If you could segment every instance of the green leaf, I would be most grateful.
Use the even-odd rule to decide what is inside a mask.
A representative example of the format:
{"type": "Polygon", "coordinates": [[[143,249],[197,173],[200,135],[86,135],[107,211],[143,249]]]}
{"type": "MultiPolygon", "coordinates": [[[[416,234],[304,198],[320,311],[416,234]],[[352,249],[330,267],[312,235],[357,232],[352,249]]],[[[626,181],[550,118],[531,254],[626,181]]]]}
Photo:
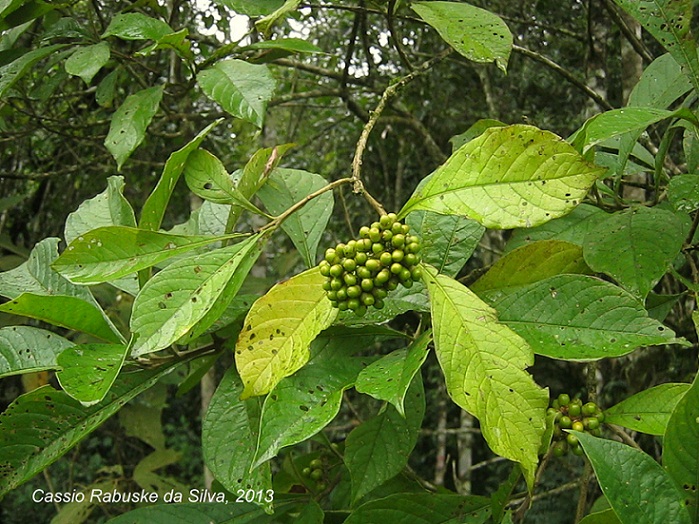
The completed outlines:
{"type": "Polygon", "coordinates": [[[609,509],[589,514],[580,521],[580,524],[622,524],[613,509],[609,509]]]}
{"type": "Polygon", "coordinates": [[[676,60],[669,54],[664,54],[656,59],[645,68],[638,82],[633,88],[629,96],[628,105],[646,107],[667,108],[676,100],[687,93],[692,87],[691,83],[687,78],[676,60]]]}
{"type": "Polygon", "coordinates": [[[417,375],[406,395],[405,418],[391,405],[387,405],[384,411],[375,417],[364,422],[350,432],[346,439],[344,459],[352,480],[352,501],[356,502],[363,496],[382,484],[402,471],[417,441],[425,410],[424,391],[421,376],[417,375]]]}
{"type": "Polygon", "coordinates": [[[11,326],[0,329],[0,378],[13,375],[55,369],[58,365],[56,360],[60,353],[73,345],[73,343],[49,331],[29,326],[11,326]]]}
{"type": "Polygon", "coordinates": [[[584,262],[582,248],[575,244],[557,240],[543,240],[530,243],[514,250],[501,258],[479,279],[469,288],[480,296],[485,292],[496,290],[501,290],[530,284],[560,274],[588,274],[592,272],[584,262]]]}
{"type": "Polygon", "coordinates": [[[627,523],[635,522],[647,524],[664,524],[668,522],[675,524],[690,524],[691,520],[683,504],[681,495],[668,475],[656,461],[640,450],[615,441],[596,438],[586,433],[571,431],[579,440],[591,463],[603,492],[620,521],[627,523]]]}
{"type": "Polygon", "coordinates": [[[425,286],[421,281],[417,281],[410,289],[400,286],[394,291],[390,292],[384,301],[385,305],[383,309],[379,310],[372,308],[363,316],[359,317],[353,312],[348,310],[341,312],[338,316],[337,322],[345,325],[369,325],[382,323],[390,320],[401,314],[411,311],[422,312],[430,312],[429,298],[425,286]]]}
{"type": "Polygon", "coordinates": [[[120,74],[120,69],[115,69],[105,76],[98,84],[95,93],[95,99],[98,105],[104,108],[111,108],[115,97],[120,74]]]}
{"type": "MultiPolygon", "coordinates": [[[[225,503],[194,502],[190,503],[172,503],[158,504],[142,507],[122,514],[109,520],[106,524],[268,524],[279,523],[279,517],[285,514],[298,504],[295,500],[275,502],[275,514],[267,514],[264,509],[253,503],[241,502],[236,502],[232,499],[225,503]]],[[[198,493],[194,493],[195,500],[198,493]]],[[[189,499],[189,494],[185,498],[189,499]]]]}
{"type": "Polygon", "coordinates": [[[84,46],[79,48],[66,60],[65,67],[67,73],[75,76],[79,76],[88,86],[93,78],[99,71],[109,61],[110,55],[110,49],[108,43],[104,42],[88,46],[84,46]]]}
{"type": "Polygon", "coordinates": [[[107,320],[102,310],[94,305],[79,298],[69,296],[39,295],[31,293],[24,293],[18,297],[0,306],[0,312],[29,317],[62,327],[86,333],[103,340],[115,343],[123,342],[122,337],[107,320]]]}
{"type": "Polygon", "coordinates": [[[439,213],[467,216],[490,228],[532,227],[569,213],[576,207],[603,170],[587,162],[568,144],[552,133],[525,125],[489,128],[480,137],[465,144],[431,175],[430,180],[410,198],[398,215],[403,216],[414,210],[423,209],[439,213]]]}
{"type": "Polygon", "coordinates": [[[593,270],[609,275],[628,291],[641,298],[645,298],[655,285],[666,272],[682,247],[684,239],[683,225],[680,219],[672,212],[657,208],[635,207],[609,215],[588,232],[585,238],[583,248],[585,261],[593,270]]]}
{"type": "Polygon", "coordinates": [[[463,267],[476,249],[485,231],[484,227],[477,222],[464,217],[456,216],[442,215],[428,211],[416,211],[409,214],[406,218],[406,222],[421,239],[423,258],[424,262],[436,267],[440,273],[450,276],[455,277],[463,267]]]}
{"type": "Polygon", "coordinates": [[[452,2],[431,1],[411,3],[411,8],[426,22],[435,29],[446,42],[460,54],[472,61],[482,63],[494,62],[505,74],[513,42],[512,34],[503,20],[492,12],[467,4],[452,2]]]}
{"type": "Polygon", "coordinates": [[[183,170],[188,157],[192,151],[196,150],[206,136],[222,120],[217,120],[209,125],[192,140],[182,148],[174,152],[169,156],[157,185],[144,204],[139,224],[142,229],[149,229],[154,231],[159,229],[167,206],[172,193],[183,170]]]}
{"type": "Polygon", "coordinates": [[[271,28],[278,19],[287,17],[292,11],[295,11],[301,2],[301,0],[286,0],[283,5],[282,5],[273,12],[263,17],[255,23],[255,27],[261,32],[267,35],[269,34],[271,28]]]}
{"type": "Polygon", "coordinates": [[[124,196],[124,181],[122,176],[113,176],[108,178],[108,184],[106,190],[92,198],[82,202],[77,210],[68,215],[64,231],[65,240],[68,245],[84,233],[103,226],[123,226],[136,227],[136,222],[134,212],[131,206],[124,196]]]}
{"type": "Polygon", "coordinates": [[[508,252],[523,245],[541,240],[557,240],[569,242],[582,246],[587,232],[608,215],[599,208],[586,204],[582,204],[565,216],[531,229],[516,229],[505,247],[508,252]]]}
{"type": "Polygon", "coordinates": [[[496,312],[467,288],[449,277],[437,274],[434,268],[425,267],[424,278],[431,298],[435,351],[444,374],[448,393],[454,402],[480,420],[482,433],[491,449],[497,454],[520,463],[529,487],[533,486],[534,475],[538,461],[538,450],[545,428],[545,414],[548,403],[548,392],[538,386],[524,369],[533,363],[533,353],[527,342],[505,325],[498,322],[496,312]]]}
{"type": "Polygon", "coordinates": [[[318,53],[323,53],[322,49],[310,42],[300,38],[276,38],[278,39],[258,42],[249,45],[245,49],[279,50],[287,51],[293,53],[309,53],[313,54],[318,53]]]}
{"type": "Polygon", "coordinates": [[[79,344],[71,347],[61,353],[57,358],[58,365],[62,368],[57,374],[57,378],[61,386],[66,393],[86,406],[90,406],[103,400],[108,391],[115,381],[126,357],[127,349],[124,345],[106,344],[79,344]]]}
{"type": "Polygon", "coordinates": [[[36,63],[66,46],[65,44],[58,44],[32,50],[24,54],[20,57],[8,64],[0,67],[0,99],[4,98],[7,93],[14,84],[22,78],[36,63]]]}
{"type": "Polygon", "coordinates": [[[639,22],[649,33],[654,36],[674,58],[694,85],[695,90],[699,90],[699,58],[697,54],[697,45],[691,33],[691,24],[693,12],[693,2],[686,0],[675,1],[671,0],[613,0],[617,4],[639,22]]]}
{"type": "Polygon", "coordinates": [[[259,440],[254,465],[256,466],[275,456],[281,448],[303,442],[317,433],[335,418],[341,406],[344,391],[353,385],[358,374],[366,364],[366,358],[350,356],[350,351],[355,352],[360,348],[368,345],[377,338],[359,333],[356,338],[319,337],[312,343],[311,350],[313,355],[308,363],[294,374],[281,380],[265,399],[262,409],[259,440]]]}
{"type": "Polygon", "coordinates": [[[173,33],[173,29],[168,24],[161,20],[150,17],[140,13],[123,13],[113,17],[107,29],[101,37],[115,36],[124,40],[158,40],[164,36],[173,33]]]}
{"type": "Polygon", "coordinates": [[[144,139],[146,130],[157,111],[163,94],[163,86],[157,86],[145,89],[128,96],[112,117],[109,131],[104,144],[116,161],[118,170],[120,170],[123,164],[144,139]]]}
{"type": "Polygon", "coordinates": [[[188,186],[195,194],[208,201],[221,204],[236,204],[256,214],[265,215],[260,210],[249,202],[234,186],[232,179],[219,159],[211,153],[202,149],[197,149],[188,156],[184,168],[184,175],[188,186]]]}
{"type": "MultiPolygon", "coordinates": [[[[258,439],[260,415],[260,404],[259,399],[240,400],[243,388],[239,378],[234,368],[228,369],[212,398],[202,424],[202,443],[205,462],[217,480],[231,493],[237,493],[238,489],[258,491],[271,489],[271,478],[269,465],[265,464],[255,469],[251,468],[255,452],[255,445],[258,439]]],[[[266,506],[271,507],[269,501],[266,506]]]]}
{"type": "Polygon", "coordinates": [[[582,127],[573,134],[568,140],[579,150],[583,152],[613,137],[635,131],[641,131],[653,124],[673,116],[674,112],[661,109],[646,107],[626,107],[621,109],[616,109],[598,114],[587,120],[582,127]]]}
{"type": "Polygon", "coordinates": [[[456,135],[449,139],[449,141],[452,147],[452,152],[458,149],[465,144],[481,135],[488,129],[492,127],[503,127],[508,125],[500,121],[492,119],[479,119],[463,133],[456,135]]]}
{"type": "Polygon", "coordinates": [[[676,211],[691,213],[699,208],[699,176],[692,174],[674,176],[671,180],[667,188],[668,199],[676,211]]]}
{"type": "Polygon", "coordinates": [[[189,31],[186,27],[178,31],[169,33],[158,38],[153,44],[148,46],[135,54],[138,56],[147,56],[160,49],[171,49],[175,51],[177,55],[185,59],[193,60],[194,56],[191,50],[191,43],[187,38],[189,31]]]}
{"type": "Polygon", "coordinates": [[[697,375],[689,388],[673,409],[664,434],[663,443],[663,465],[682,494],[682,498],[690,513],[692,522],[699,522],[699,375],[697,375]]]}
{"type": "Polygon", "coordinates": [[[304,504],[303,508],[294,521],[294,524],[323,524],[325,515],[321,507],[312,499],[304,504]]]}
{"type": "Polygon", "coordinates": [[[8,29],[13,28],[34,20],[47,13],[62,6],[56,4],[52,4],[39,0],[10,1],[8,6],[4,8],[0,14],[0,31],[5,31],[8,29]]]}
{"type": "Polygon", "coordinates": [[[218,237],[206,236],[184,236],[120,226],[107,226],[98,228],[78,236],[57,259],[53,264],[53,268],[65,277],[76,283],[93,284],[114,280],[155,265],[168,259],[210,244],[243,236],[240,234],[226,235],[218,237]]]}
{"type": "Polygon", "coordinates": [[[152,371],[139,370],[120,376],[103,401],[90,407],[85,407],[64,392],[45,386],[18,397],[0,417],[0,497],[29,479],[59,458],[116,412],[132,398],[149,388],[163,376],[172,371],[173,366],[165,366],[152,371]]]}
{"type": "Polygon", "coordinates": [[[308,360],[310,356],[309,345],[320,332],[331,325],[337,314],[337,309],[333,308],[321,286],[325,279],[315,267],[276,285],[254,303],[245,319],[243,328],[237,342],[235,351],[236,365],[245,386],[243,398],[265,394],[272,390],[283,378],[292,374],[301,368],[308,360]]]}
{"type": "Polygon", "coordinates": [[[434,523],[453,524],[457,523],[468,524],[484,524],[490,518],[490,500],[484,497],[472,496],[465,497],[453,494],[429,493],[399,493],[377,500],[372,500],[360,506],[350,513],[344,524],[399,524],[434,523]]]}
{"type": "Polygon", "coordinates": [[[51,265],[58,256],[57,246],[61,239],[55,238],[46,238],[35,245],[30,254],[27,262],[9,271],[0,273],[0,295],[9,298],[15,298],[24,293],[32,293],[38,295],[56,295],[77,297],[94,304],[94,299],[87,288],[74,285],[52,269],[51,265]]]}
{"type": "Polygon", "coordinates": [[[664,435],[671,415],[677,404],[689,388],[689,384],[679,383],[666,383],[639,392],[610,408],[604,411],[605,422],[622,426],[638,432],[654,435],[664,435]]]}
{"type": "MultiPolygon", "coordinates": [[[[307,267],[312,267],[316,265],[316,256],[317,248],[332,212],[334,202],[332,192],[326,191],[297,211],[282,223],[282,227],[297,248],[307,267]]],[[[277,168],[271,174],[266,182],[258,192],[258,196],[270,213],[278,216],[305,197],[327,185],[326,181],[319,175],[296,169],[283,169],[277,168]]]]}
{"type": "Polygon", "coordinates": [[[131,320],[131,330],[136,337],[132,354],[136,356],[160,350],[167,347],[189,332],[196,325],[201,329],[202,324],[198,324],[205,316],[210,319],[209,327],[215,319],[207,316],[212,310],[220,314],[240,288],[244,279],[260,253],[259,239],[256,235],[238,244],[206,253],[177,260],[158,273],[144,286],[134,302],[131,320]],[[218,300],[222,296],[227,298],[228,302],[218,300]]]}
{"type": "Polygon", "coordinates": [[[267,15],[278,9],[283,5],[285,0],[214,0],[214,3],[228,7],[237,13],[251,17],[255,17],[267,15]]]}
{"type": "Polygon", "coordinates": [[[408,348],[394,351],[369,365],[364,370],[360,372],[355,385],[357,391],[391,403],[402,417],[406,417],[404,402],[409,387],[415,375],[420,369],[429,354],[427,347],[431,340],[431,332],[429,331],[419,336],[408,348]]]}
{"type": "Polygon", "coordinates": [[[212,67],[199,72],[197,79],[198,83],[206,95],[219,104],[222,108],[233,116],[252,123],[261,128],[263,123],[267,103],[271,98],[276,85],[276,81],[265,65],[250,64],[244,61],[236,59],[227,59],[218,62],[212,67]]]}
{"type": "Polygon", "coordinates": [[[674,332],[657,321],[650,318],[640,302],[617,286],[593,277],[578,275],[559,275],[517,289],[509,293],[488,295],[490,303],[498,312],[500,320],[530,343],[536,353],[555,358],[578,360],[591,360],[628,354],[638,347],[677,342],[674,332]]]}

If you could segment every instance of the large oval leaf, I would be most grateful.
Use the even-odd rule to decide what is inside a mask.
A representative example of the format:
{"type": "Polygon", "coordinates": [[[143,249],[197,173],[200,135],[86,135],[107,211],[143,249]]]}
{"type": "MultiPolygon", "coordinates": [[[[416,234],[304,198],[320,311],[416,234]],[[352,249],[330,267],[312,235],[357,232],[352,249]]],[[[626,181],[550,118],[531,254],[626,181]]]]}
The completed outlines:
{"type": "Polygon", "coordinates": [[[657,321],[650,318],[640,302],[619,287],[596,278],[582,275],[559,275],[517,289],[509,293],[489,295],[490,304],[498,311],[500,320],[529,342],[536,353],[555,358],[579,360],[587,360],[621,356],[630,352],[640,346],[671,343],[676,341],[674,332],[657,321]]]}
{"type": "Polygon", "coordinates": [[[73,343],[55,334],[45,330],[28,326],[11,326],[0,329],[0,378],[17,374],[53,369],[57,367],[57,358],[61,352],[73,345],[73,343]]]}
{"type": "Polygon", "coordinates": [[[462,215],[476,220],[486,227],[499,228],[533,227],[568,213],[578,205],[596,179],[605,170],[587,162],[567,143],[553,133],[525,125],[489,128],[479,137],[467,143],[455,152],[406,203],[400,213],[403,217],[412,210],[422,209],[444,214],[462,215]]]}
{"type": "Polygon", "coordinates": [[[441,37],[460,54],[472,61],[483,63],[495,62],[502,71],[506,72],[508,60],[511,52],[513,37],[505,22],[497,15],[487,10],[463,3],[438,1],[414,2],[410,7],[426,22],[437,30],[441,37]]]}
{"type": "Polygon", "coordinates": [[[528,484],[531,489],[538,460],[538,451],[545,428],[545,413],[548,402],[548,392],[539,387],[524,369],[533,363],[533,351],[520,336],[498,321],[495,311],[464,286],[451,278],[437,274],[435,268],[425,267],[425,279],[431,299],[433,328],[436,353],[445,377],[448,393],[457,404],[480,420],[483,435],[494,452],[521,464],[528,484]]]}
{"type": "Polygon", "coordinates": [[[605,422],[615,424],[640,432],[659,436],[664,434],[673,411],[677,404],[689,388],[689,384],[679,383],[666,383],[644,390],[605,410],[605,422]]]}
{"type": "Polygon", "coordinates": [[[86,406],[90,406],[103,400],[115,380],[124,362],[127,352],[126,345],[106,344],[81,344],[73,346],[59,355],[57,362],[62,369],[56,374],[62,388],[71,396],[86,406]]]}
{"type": "Polygon", "coordinates": [[[304,365],[310,357],[309,345],[322,330],[330,326],[337,314],[337,309],[333,308],[322,287],[324,278],[316,267],[274,286],[262,297],[254,303],[246,318],[235,348],[236,365],[245,386],[242,398],[269,393],[281,379],[292,374],[304,365]]]}
{"type": "Polygon", "coordinates": [[[635,207],[608,216],[586,234],[583,247],[585,260],[593,270],[607,274],[612,277],[627,290],[641,298],[645,298],[652,288],[666,272],[671,263],[681,250],[684,238],[684,229],[681,219],[672,212],[657,208],[635,207]]]}
{"type": "MultiPolygon", "coordinates": [[[[222,295],[232,299],[260,253],[259,238],[255,236],[235,245],[176,261],[154,276],[143,288],[135,300],[130,324],[131,330],[137,337],[133,347],[133,355],[140,355],[165,348],[176,341],[196,325],[201,329],[207,329],[198,323],[215,307],[223,311],[228,304],[218,301],[222,295]]],[[[216,319],[210,318],[210,326],[216,319]]]]}
{"type": "Polygon", "coordinates": [[[197,82],[207,96],[218,103],[229,113],[234,116],[253,123],[258,127],[262,127],[267,103],[271,99],[276,83],[274,78],[265,65],[250,64],[244,61],[236,59],[221,60],[213,66],[200,72],[197,76],[197,82]]]}
{"type": "Polygon", "coordinates": [[[640,450],[615,441],[597,438],[585,433],[574,431],[591,463],[603,492],[621,522],[627,523],[662,524],[671,522],[675,524],[690,524],[690,517],[683,504],[681,495],[668,475],[659,464],[648,455],[640,450]]]}

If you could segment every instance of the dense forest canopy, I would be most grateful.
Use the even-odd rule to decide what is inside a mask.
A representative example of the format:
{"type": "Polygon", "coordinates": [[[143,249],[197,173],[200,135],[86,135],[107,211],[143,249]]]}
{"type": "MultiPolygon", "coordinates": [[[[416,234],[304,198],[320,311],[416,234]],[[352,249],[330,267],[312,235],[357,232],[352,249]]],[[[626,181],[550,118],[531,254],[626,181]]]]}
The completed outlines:
{"type": "Polygon", "coordinates": [[[2,521],[103,522],[162,522],[174,510],[210,522],[444,522],[697,522],[699,456],[696,311],[699,198],[696,100],[699,82],[694,1],[687,0],[353,1],[247,0],[28,1],[0,0],[0,313],[0,489],[2,521]]]}

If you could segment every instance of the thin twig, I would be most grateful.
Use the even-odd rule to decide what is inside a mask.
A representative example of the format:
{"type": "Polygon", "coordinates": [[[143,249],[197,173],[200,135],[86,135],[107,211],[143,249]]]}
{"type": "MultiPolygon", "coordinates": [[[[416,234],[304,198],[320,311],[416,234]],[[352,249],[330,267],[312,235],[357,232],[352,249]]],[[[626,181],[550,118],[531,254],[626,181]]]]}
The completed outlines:
{"type": "Polygon", "coordinates": [[[355,153],[352,164],[352,178],[354,185],[354,192],[363,195],[374,209],[382,215],[387,213],[382,205],[365,191],[361,176],[362,157],[367,145],[368,138],[380,117],[386,107],[388,100],[392,98],[400,89],[422,74],[426,72],[437,63],[442,60],[452,52],[452,48],[448,48],[421,65],[412,72],[389,85],[383,93],[375,109],[371,114],[363,129],[356,146],[355,153]]]}
{"type": "Polygon", "coordinates": [[[589,460],[585,459],[584,471],[579,481],[579,496],[574,523],[577,524],[583,517],[587,507],[587,497],[589,490],[589,484],[593,474],[593,471],[589,460]]]}

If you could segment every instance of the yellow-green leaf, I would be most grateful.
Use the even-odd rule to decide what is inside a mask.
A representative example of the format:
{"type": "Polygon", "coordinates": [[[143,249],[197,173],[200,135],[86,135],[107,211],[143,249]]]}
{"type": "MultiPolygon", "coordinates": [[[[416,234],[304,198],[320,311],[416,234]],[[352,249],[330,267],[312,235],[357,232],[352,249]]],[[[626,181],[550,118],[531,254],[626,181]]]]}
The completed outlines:
{"type": "Polygon", "coordinates": [[[333,308],[322,289],[324,278],[316,267],[302,273],[273,287],[262,297],[255,302],[247,315],[235,349],[236,365],[244,384],[243,398],[265,394],[272,390],[281,379],[292,374],[299,369],[308,361],[310,354],[309,345],[320,332],[331,325],[337,314],[337,309],[333,308]]]}
{"type": "Polygon", "coordinates": [[[423,209],[443,214],[467,216],[490,228],[533,227],[569,213],[577,206],[595,181],[606,170],[588,162],[569,144],[555,134],[527,125],[488,128],[481,136],[465,144],[431,175],[429,180],[418,188],[398,215],[402,217],[415,210],[423,209]]]}
{"type": "Polygon", "coordinates": [[[548,403],[548,392],[537,385],[524,369],[533,363],[533,352],[525,340],[498,321],[495,311],[467,288],[451,278],[438,274],[434,268],[426,265],[424,273],[431,301],[435,348],[440,365],[444,373],[448,393],[457,404],[480,420],[484,438],[495,453],[520,463],[529,487],[532,487],[538,460],[538,451],[545,428],[545,414],[548,403]]]}

